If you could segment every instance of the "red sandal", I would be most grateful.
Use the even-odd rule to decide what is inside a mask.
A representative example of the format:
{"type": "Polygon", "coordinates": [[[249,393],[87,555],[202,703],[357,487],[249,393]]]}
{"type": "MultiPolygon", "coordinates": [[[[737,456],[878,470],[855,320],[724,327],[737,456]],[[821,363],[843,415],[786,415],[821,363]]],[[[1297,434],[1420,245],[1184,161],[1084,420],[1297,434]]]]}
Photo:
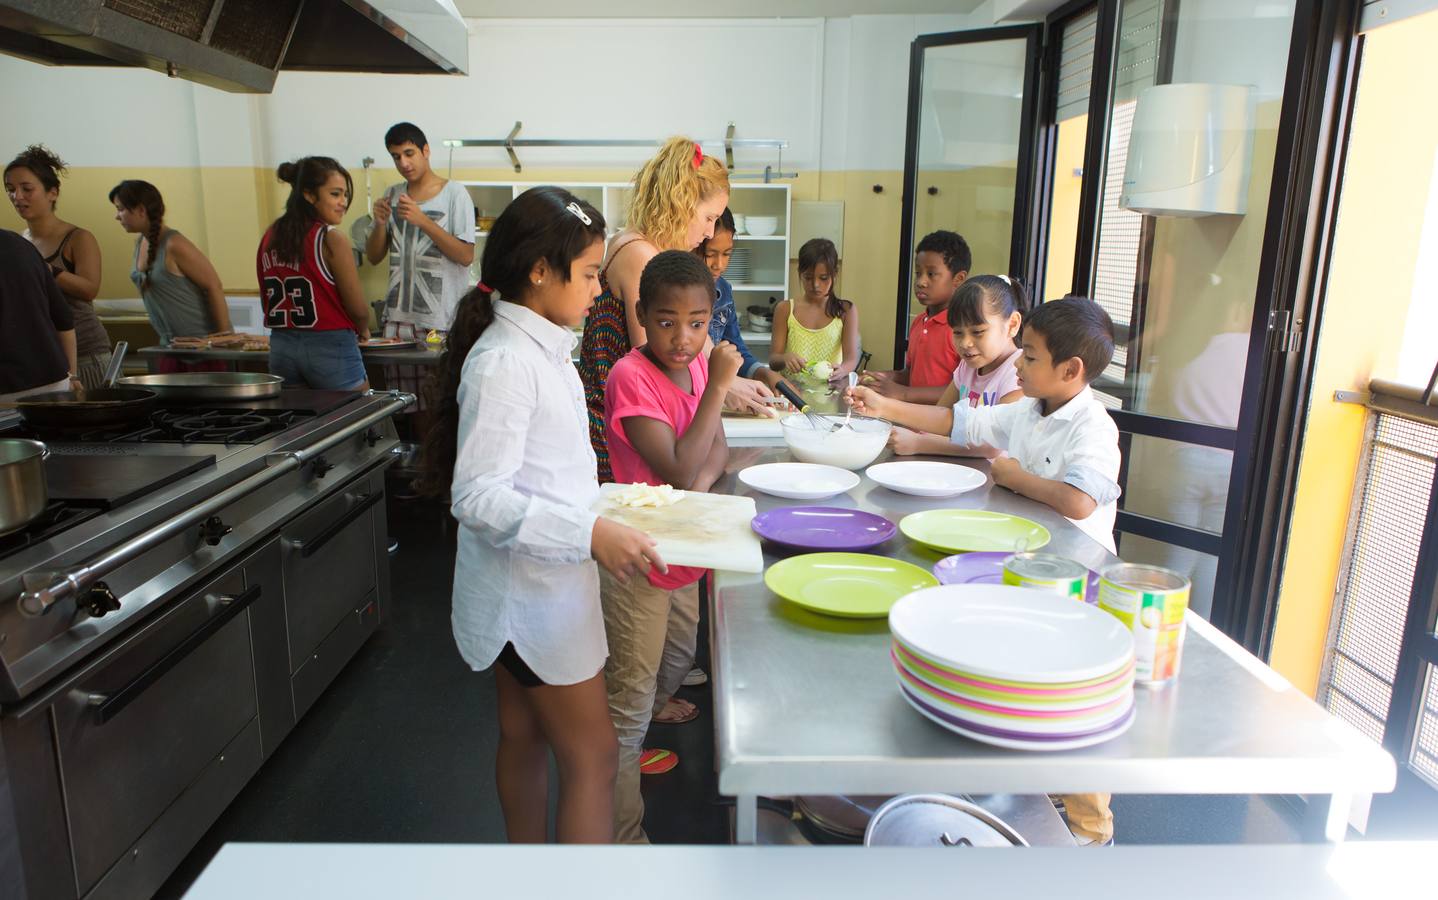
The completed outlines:
{"type": "Polygon", "coordinates": [[[643,750],[639,762],[640,771],[642,775],[654,775],[663,774],[670,771],[678,765],[678,755],[668,750],[655,748],[643,750]]]}

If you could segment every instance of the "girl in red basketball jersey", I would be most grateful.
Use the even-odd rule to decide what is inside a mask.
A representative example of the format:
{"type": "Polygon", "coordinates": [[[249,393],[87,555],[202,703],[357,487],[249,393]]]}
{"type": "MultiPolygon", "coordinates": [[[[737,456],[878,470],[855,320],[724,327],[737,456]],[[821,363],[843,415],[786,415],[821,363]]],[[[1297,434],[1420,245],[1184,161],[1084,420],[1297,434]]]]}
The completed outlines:
{"type": "Polygon", "coordinates": [[[363,297],[351,245],[338,229],[354,192],[350,175],[336,160],[326,157],[308,157],[278,166],[277,177],[292,186],[284,214],[264,233],[256,259],[266,326],[271,329],[269,363],[271,373],[284,377],[286,385],[323,389],[362,390],[368,386],[357,340],[369,337],[369,308],[363,297]]]}

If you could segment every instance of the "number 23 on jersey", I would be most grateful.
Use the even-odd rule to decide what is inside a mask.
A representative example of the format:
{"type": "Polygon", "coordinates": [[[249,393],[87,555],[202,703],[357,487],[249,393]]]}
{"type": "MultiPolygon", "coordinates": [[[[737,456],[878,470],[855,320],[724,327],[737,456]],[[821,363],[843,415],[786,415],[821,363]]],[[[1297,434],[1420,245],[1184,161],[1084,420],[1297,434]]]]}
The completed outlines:
{"type": "Polygon", "coordinates": [[[286,278],[268,277],[263,279],[262,286],[264,295],[265,325],[271,329],[294,328],[314,328],[319,319],[314,299],[314,293],[310,280],[303,276],[291,276],[286,278]]]}

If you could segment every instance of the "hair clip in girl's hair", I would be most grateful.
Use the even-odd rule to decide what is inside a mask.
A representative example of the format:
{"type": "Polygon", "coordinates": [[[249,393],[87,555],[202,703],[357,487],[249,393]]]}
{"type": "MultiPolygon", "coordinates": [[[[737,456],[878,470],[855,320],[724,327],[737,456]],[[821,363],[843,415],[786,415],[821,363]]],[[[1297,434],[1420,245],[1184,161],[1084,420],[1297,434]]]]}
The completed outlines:
{"type": "Polygon", "coordinates": [[[704,157],[701,145],[696,142],[694,150],[694,154],[692,162],[692,166],[696,170],[700,168],[704,157]]]}
{"type": "Polygon", "coordinates": [[[587,226],[592,225],[592,218],[586,214],[576,202],[569,202],[565,208],[583,222],[587,226]]]}
{"type": "Polygon", "coordinates": [[[476,287],[481,293],[490,294],[494,293],[493,289],[482,281],[477,283],[476,287]]]}
{"type": "Polygon", "coordinates": [[[1012,287],[1014,283],[1010,276],[1006,274],[1001,274],[998,276],[1008,285],[1012,287]]]}

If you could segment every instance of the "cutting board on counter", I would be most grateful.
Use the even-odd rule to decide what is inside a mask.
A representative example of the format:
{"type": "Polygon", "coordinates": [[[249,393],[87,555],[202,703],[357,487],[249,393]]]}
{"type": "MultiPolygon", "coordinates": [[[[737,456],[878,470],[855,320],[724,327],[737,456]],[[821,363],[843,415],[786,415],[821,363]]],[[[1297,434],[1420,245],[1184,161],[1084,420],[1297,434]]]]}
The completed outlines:
{"type": "Polygon", "coordinates": [[[760,540],[750,527],[757,510],[753,498],[686,491],[682,500],[667,507],[634,509],[617,505],[611,497],[627,485],[604,484],[592,511],[647,533],[656,540],[659,553],[667,564],[671,564],[759,574],[763,569],[763,558],[760,540]]]}
{"type": "Polygon", "coordinates": [[[726,413],[720,418],[726,439],[769,439],[782,442],[782,428],[779,418],[732,414],[726,413]]]}

